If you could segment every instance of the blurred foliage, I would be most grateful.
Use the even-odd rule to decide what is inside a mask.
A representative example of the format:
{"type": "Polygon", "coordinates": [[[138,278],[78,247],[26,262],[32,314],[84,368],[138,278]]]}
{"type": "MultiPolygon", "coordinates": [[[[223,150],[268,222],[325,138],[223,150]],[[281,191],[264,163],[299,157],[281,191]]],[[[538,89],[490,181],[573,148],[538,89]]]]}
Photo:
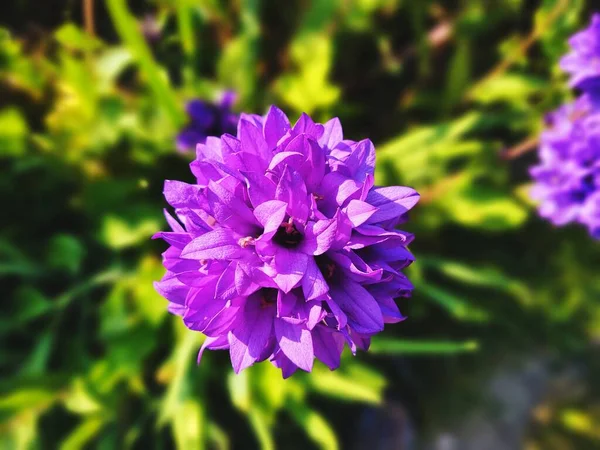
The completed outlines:
{"type": "Polygon", "coordinates": [[[584,0],[366,0],[260,1],[173,0],[85,2],[16,2],[3,6],[0,39],[0,193],[5,208],[0,233],[0,272],[4,302],[1,320],[0,447],[9,449],[154,448],[204,449],[351,448],[367,406],[401,401],[422,437],[451,425],[481,401],[483,382],[503,360],[520,361],[533,354],[545,354],[558,367],[583,366],[580,384],[560,390],[566,395],[545,399],[534,412],[526,444],[533,449],[585,449],[599,446],[600,408],[598,345],[600,341],[600,254],[583,229],[556,229],[537,218],[527,196],[527,167],[535,161],[534,148],[544,114],[571,96],[556,62],[566,49],[566,38],[586,22],[590,11],[584,0]],[[186,157],[174,152],[174,135],[184,122],[183,103],[193,96],[210,99],[227,87],[239,92],[238,108],[259,113],[275,102],[297,117],[303,110],[322,120],[339,115],[349,138],[372,137],[378,148],[377,183],[414,185],[423,198],[407,227],[418,235],[413,247],[418,259],[408,272],[416,287],[414,299],[401,301],[409,320],[389,328],[373,342],[370,354],[345,355],[341,370],[330,372],[318,364],[313,374],[299,374],[284,382],[275,368],[265,363],[234,376],[224,352],[206,354],[200,367],[194,362],[203,338],[166,313],[165,302],[151,287],[163,272],[158,256],[164,247],[148,237],[163,224],[161,191],[163,179],[190,179],[186,157]],[[144,33],[144,22],[157,27],[159,38],[144,33]]]}

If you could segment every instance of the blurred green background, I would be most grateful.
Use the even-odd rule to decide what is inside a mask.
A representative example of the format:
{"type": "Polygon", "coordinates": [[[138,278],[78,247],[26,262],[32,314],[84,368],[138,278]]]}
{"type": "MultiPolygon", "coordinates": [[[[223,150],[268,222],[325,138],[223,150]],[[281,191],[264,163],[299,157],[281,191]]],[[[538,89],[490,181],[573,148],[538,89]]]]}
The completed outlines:
{"type": "Polygon", "coordinates": [[[559,450],[600,448],[600,248],[581,227],[555,228],[538,218],[527,196],[527,168],[536,161],[535,148],[544,113],[573,97],[556,62],[567,49],[566,38],[588,22],[593,5],[582,0],[240,0],[228,2],[217,0],[10,0],[0,5],[0,282],[2,297],[0,320],[0,449],[296,449],[559,450]],[[162,188],[163,179],[193,180],[187,165],[191,156],[175,152],[174,137],[186,120],[183,107],[190,98],[214,99],[225,88],[239,93],[237,109],[261,114],[273,102],[295,117],[304,110],[322,121],[338,115],[349,139],[372,138],[378,150],[378,184],[402,184],[417,187],[423,197],[406,228],[418,236],[411,248],[418,258],[407,274],[416,286],[414,297],[400,303],[409,320],[386,328],[367,354],[346,355],[341,369],[332,373],[319,364],[313,374],[298,374],[286,381],[266,362],[234,376],[226,352],[206,353],[200,367],[194,361],[203,338],[166,313],[166,301],[155,293],[151,283],[162,276],[160,256],[165,244],[148,238],[164,226],[162,188]]]}

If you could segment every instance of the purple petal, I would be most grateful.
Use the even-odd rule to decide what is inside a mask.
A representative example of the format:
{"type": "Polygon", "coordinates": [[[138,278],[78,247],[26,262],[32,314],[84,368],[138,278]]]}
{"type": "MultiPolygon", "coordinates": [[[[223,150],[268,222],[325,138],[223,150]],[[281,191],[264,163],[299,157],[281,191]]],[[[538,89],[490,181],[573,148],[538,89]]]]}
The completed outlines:
{"type": "Polygon", "coordinates": [[[215,337],[206,337],[202,345],[197,357],[197,364],[200,364],[205,348],[218,350],[227,349],[229,346],[226,335],[223,336],[215,337]]]}
{"type": "Polygon", "coordinates": [[[343,140],[343,133],[341,123],[337,117],[330,120],[324,124],[324,131],[323,135],[319,139],[319,144],[332,150],[337,144],[343,140]]]}
{"type": "Polygon", "coordinates": [[[306,271],[302,280],[302,290],[307,301],[315,299],[325,294],[330,290],[318,267],[314,259],[315,258],[308,258],[306,271]]]}
{"type": "Polygon", "coordinates": [[[367,223],[372,224],[396,218],[404,214],[412,208],[419,200],[420,196],[414,189],[407,187],[394,186],[390,187],[382,187],[371,190],[365,200],[372,205],[378,207],[379,210],[368,219],[367,223]]]}
{"type": "Polygon", "coordinates": [[[278,142],[290,129],[290,122],[284,112],[272,104],[266,116],[264,126],[264,136],[267,143],[270,148],[275,148],[278,142]]]}
{"type": "Polygon", "coordinates": [[[365,202],[358,200],[352,199],[348,204],[345,211],[350,221],[354,227],[358,227],[369,219],[378,209],[378,208],[365,202]]]}
{"type": "Polygon", "coordinates": [[[298,250],[309,255],[321,255],[331,248],[336,239],[339,221],[340,220],[336,217],[332,219],[323,220],[316,222],[309,222],[305,230],[305,236],[298,250]]]}
{"type": "Polygon", "coordinates": [[[278,286],[286,293],[298,285],[306,271],[309,258],[308,256],[302,253],[282,248],[278,248],[273,260],[276,273],[274,279],[278,286]]]}
{"type": "Polygon", "coordinates": [[[360,333],[369,334],[373,334],[382,331],[384,325],[381,311],[376,301],[370,293],[359,284],[346,278],[339,286],[331,286],[330,293],[333,299],[348,317],[348,323],[352,329],[360,333]]]}
{"type": "Polygon", "coordinates": [[[258,360],[269,339],[272,332],[274,311],[274,307],[262,307],[261,302],[257,295],[247,298],[243,313],[243,319],[239,323],[228,335],[228,339],[230,347],[230,357],[234,371],[237,373],[253,364],[258,360]]]}
{"type": "Polygon", "coordinates": [[[235,282],[235,275],[237,263],[231,262],[228,266],[222,273],[217,282],[215,292],[215,299],[222,300],[229,300],[237,296],[237,292],[235,282]]]}
{"type": "Polygon", "coordinates": [[[204,191],[201,187],[178,181],[166,180],[165,182],[163,191],[165,198],[170,205],[176,208],[185,208],[203,204],[202,195],[204,191]]]}
{"type": "Polygon", "coordinates": [[[243,255],[244,251],[240,246],[230,230],[222,228],[218,228],[191,241],[183,250],[181,256],[185,258],[202,260],[203,259],[234,259],[239,258],[243,255]]]}
{"type": "Polygon", "coordinates": [[[244,152],[247,152],[265,161],[269,161],[271,159],[272,155],[263,136],[261,129],[244,119],[241,119],[239,123],[239,129],[238,133],[242,146],[244,152]]]}
{"type": "Polygon", "coordinates": [[[286,166],[282,174],[276,189],[275,198],[282,201],[286,202],[288,206],[287,211],[289,215],[303,223],[307,220],[309,208],[309,200],[304,182],[299,174],[288,166],[286,166]]]}
{"type": "Polygon", "coordinates": [[[314,357],[312,338],[309,330],[300,325],[294,325],[282,319],[275,319],[274,327],[278,344],[282,351],[290,360],[293,363],[303,370],[310,372],[312,369],[314,357]]]}
{"type": "Polygon", "coordinates": [[[279,200],[270,200],[256,207],[254,214],[259,223],[262,225],[264,229],[263,234],[275,233],[281,225],[285,217],[287,206],[287,204],[279,200]]]}
{"type": "Polygon", "coordinates": [[[276,187],[275,183],[260,173],[252,172],[241,172],[245,179],[248,191],[248,195],[252,204],[255,208],[259,205],[275,198],[275,193],[276,187]]]}
{"type": "Polygon", "coordinates": [[[359,142],[354,146],[352,151],[345,163],[347,167],[349,167],[354,179],[360,182],[364,181],[367,175],[373,175],[375,166],[375,149],[371,141],[367,139],[359,142]]]}
{"type": "Polygon", "coordinates": [[[207,197],[208,203],[215,218],[221,224],[237,231],[241,234],[248,235],[252,235],[256,232],[258,225],[252,212],[244,202],[234,194],[225,188],[221,183],[217,183],[210,181],[208,187],[207,197]]]}
{"type": "Polygon", "coordinates": [[[298,120],[294,126],[293,131],[295,135],[301,134],[303,133],[308,135],[317,140],[323,135],[324,131],[324,127],[320,124],[316,124],[306,113],[302,113],[298,120]]]}
{"type": "Polygon", "coordinates": [[[322,326],[317,325],[312,332],[314,352],[316,357],[322,362],[329,367],[330,370],[336,370],[340,365],[341,355],[344,344],[344,338],[340,333],[322,326]]]}

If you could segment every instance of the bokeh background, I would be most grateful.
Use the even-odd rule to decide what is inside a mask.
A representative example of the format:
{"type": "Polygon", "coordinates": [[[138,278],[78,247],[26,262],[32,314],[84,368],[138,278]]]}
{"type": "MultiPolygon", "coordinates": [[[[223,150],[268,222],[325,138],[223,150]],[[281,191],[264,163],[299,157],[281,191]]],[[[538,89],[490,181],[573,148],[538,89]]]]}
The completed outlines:
{"type": "Polygon", "coordinates": [[[538,218],[527,195],[529,166],[536,162],[535,148],[544,113],[573,97],[556,62],[567,49],[566,37],[587,24],[595,1],[571,0],[159,0],[10,0],[0,5],[0,293],[0,448],[5,449],[295,449],[560,450],[600,448],[600,246],[580,226],[557,229],[538,218]],[[412,248],[418,260],[408,271],[416,289],[413,298],[400,301],[407,321],[387,327],[368,353],[345,354],[342,368],[332,373],[319,364],[313,374],[298,373],[286,381],[266,362],[234,376],[226,352],[208,352],[199,367],[194,361],[203,338],[166,313],[166,302],[153,291],[152,282],[162,276],[160,256],[165,244],[148,238],[164,227],[162,188],[163,179],[193,180],[187,165],[192,156],[175,151],[175,136],[186,122],[184,103],[193,98],[213,101],[225,88],[237,91],[236,111],[262,113],[274,102],[295,118],[304,110],[322,121],[338,115],[349,139],[372,138],[378,150],[377,184],[410,184],[423,195],[406,228],[417,236],[412,248]]]}

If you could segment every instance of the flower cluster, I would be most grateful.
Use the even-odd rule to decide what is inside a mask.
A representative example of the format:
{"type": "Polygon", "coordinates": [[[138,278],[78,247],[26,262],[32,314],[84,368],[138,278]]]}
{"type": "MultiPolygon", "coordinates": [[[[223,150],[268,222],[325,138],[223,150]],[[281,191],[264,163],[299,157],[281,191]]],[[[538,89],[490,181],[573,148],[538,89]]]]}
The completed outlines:
{"type": "Polygon", "coordinates": [[[195,149],[197,144],[205,142],[208,136],[219,136],[225,133],[235,133],[239,118],[238,114],[232,112],[232,107],[235,101],[235,93],[227,90],[221,97],[218,102],[214,104],[197,99],[189,101],[186,106],[186,111],[189,118],[189,123],[178,135],[176,139],[177,149],[182,152],[190,151],[195,149]]]}
{"type": "Polygon", "coordinates": [[[560,67],[566,72],[570,74],[570,83],[571,87],[581,89],[587,91],[594,91],[600,89],[600,14],[593,14],[590,27],[577,33],[569,39],[569,44],[572,50],[560,60],[560,67]]]}
{"type": "Polygon", "coordinates": [[[541,135],[539,150],[540,164],[531,168],[530,172],[535,181],[530,195],[539,202],[539,213],[556,225],[563,225],[574,222],[584,224],[594,238],[600,239],[600,102],[600,14],[595,14],[589,28],[574,35],[569,42],[573,51],[561,59],[561,67],[571,75],[571,86],[582,90],[580,97],[573,102],[563,106],[546,116],[547,128],[541,135]]]}
{"type": "Polygon", "coordinates": [[[369,139],[358,142],[344,140],[339,119],[319,125],[304,113],[292,127],[284,112],[272,106],[265,117],[242,114],[235,137],[226,133],[219,138],[211,137],[197,147],[197,159],[190,164],[197,183],[166,181],[164,191],[167,202],[174,208],[178,220],[166,214],[172,231],[158,233],[170,246],[162,256],[167,272],[155,289],[169,301],[169,311],[182,317],[186,326],[207,336],[199,355],[206,349],[228,349],[234,370],[238,372],[255,363],[269,359],[287,378],[298,369],[311,371],[315,356],[333,370],[339,366],[341,352],[346,343],[352,351],[368,348],[371,336],[383,330],[385,323],[395,323],[404,319],[393,299],[410,295],[413,287],[401,270],[414,260],[407,247],[414,237],[396,229],[419,199],[418,193],[409,187],[374,187],[375,149],[369,139]]]}

